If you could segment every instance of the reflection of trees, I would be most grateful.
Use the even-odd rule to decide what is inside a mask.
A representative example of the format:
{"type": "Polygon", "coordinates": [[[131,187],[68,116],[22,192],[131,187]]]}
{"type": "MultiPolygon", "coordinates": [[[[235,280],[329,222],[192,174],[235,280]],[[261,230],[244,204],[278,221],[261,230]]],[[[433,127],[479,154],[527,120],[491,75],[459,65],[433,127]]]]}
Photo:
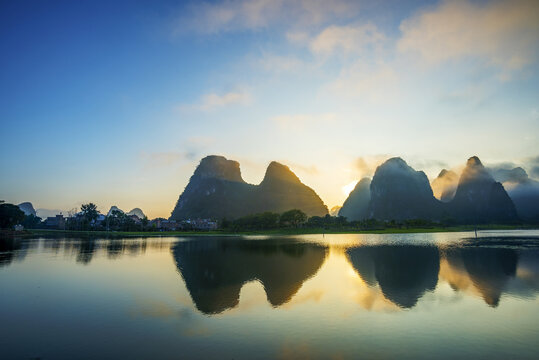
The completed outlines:
{"type": "Polygon", "coordinates": [[[289,301],[300,288],[305,280],[314,275],[322,265],[327,253],[327,248],[317,244],[295,242],[289,239],[284,241],[276,240],[252,240],[224,239],[220,238],[178,242],[172,249],[172,253],[177,266],[196,307],[204,313],[209,314],[219,313],[227,309],[237,306],[239,302],[240,290],[245,283],[256,279],[260,281],[264,288],[269,302],[274,306],[279,306],[289,301]]]}
{"type": "MultiPolygon", "coordinates": [[[[90,263],[97,252],[104,252],[109,259],[117,259],[125,255],[136,256],[145,253],[149,242],[145,239],[107,239],[85,238],[63,238],[56,237],[41,240],[43,250],[57,255],[62,254],[71,257],[75,257],[77,263],[86,265],[90,263]]],[[[166,242],[156,239],[152,239],[149,246],[150,248],[164,251],[168,251],[170,247],[170,242],[166,242]]],[[[28,240],[27,243],[36,246],[39,240],[28,240]]],[[[0,257],[9,255],[0,253],[0,257]]]]}
{"type": "Polygon", "coordinates": [[[34,247],[36,246],[29,241],[17,238],[2,238],[0,241],[0,267],[9,265],[15,260],[22,261],[26,256],[30,248],[34,247]]]}
{"type": "Polygon", "coordinates": [[[361,277],[370,287],[378,283],[385,297],[402,308],[409,308],[414,307],[418,300],[425,292],[434,290],[437,284],[440,262],[438,249],[432,246],[390,245],[381,245],[377,246],[365,246],[347,249],[347,255],[352,265],[361,277]]]}
{"type": "Polygon", "coordinates": [[[85,264],[89,264],[92,259],[94,254],[96,250],[96,245],[94,240],[90,239],[88,240],[79,242],[80,245],[77,257],[76,259],[77,263],[85,264]]]}

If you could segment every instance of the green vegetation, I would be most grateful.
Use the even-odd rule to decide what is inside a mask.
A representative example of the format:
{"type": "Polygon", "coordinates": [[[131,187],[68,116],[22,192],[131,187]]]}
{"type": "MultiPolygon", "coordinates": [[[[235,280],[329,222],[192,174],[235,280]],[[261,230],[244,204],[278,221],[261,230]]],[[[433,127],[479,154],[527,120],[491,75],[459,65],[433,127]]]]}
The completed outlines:
{"type": "Polygon", "coordinates": [[[15,205],[6,203],[0,203],[0,229],[12,229],[16,225],[21,223],[25,219],[25,215],[23,211],[19,209],[19,207],[15,205]]]}

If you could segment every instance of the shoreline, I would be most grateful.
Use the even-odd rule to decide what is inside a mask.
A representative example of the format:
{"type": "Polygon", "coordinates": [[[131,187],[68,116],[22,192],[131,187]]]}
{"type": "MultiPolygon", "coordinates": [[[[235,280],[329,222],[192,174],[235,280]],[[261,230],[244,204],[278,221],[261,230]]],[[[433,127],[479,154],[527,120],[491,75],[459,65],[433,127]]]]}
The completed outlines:
{"type": "MultiPolygon", "coordinates": [[[[392,228],[359,230],[351,229],[294,228],[283,229],[257,230],[234,232],[221,230],[213,231],[177,231],[155,232],[133,232],[111,231],[92,231],[70,230],[32,229],[20,231],[0,231],[0,238],[43,236],[71,236],[94,237],[161,237],[198,236],[202,237],[209,236],[247,236],[251,235],[268,236],[314,235],[321,234],[398,234],[421,233],[429,233],[462,232],[475,231],[477,227],[466,225],[461,226],[422,228],[392,228]]],[[[498,225],[495,224],[491,225],[478,226],[476,231],[501,230],[538,230],[539,226],[534,226],[498,225]]]]}

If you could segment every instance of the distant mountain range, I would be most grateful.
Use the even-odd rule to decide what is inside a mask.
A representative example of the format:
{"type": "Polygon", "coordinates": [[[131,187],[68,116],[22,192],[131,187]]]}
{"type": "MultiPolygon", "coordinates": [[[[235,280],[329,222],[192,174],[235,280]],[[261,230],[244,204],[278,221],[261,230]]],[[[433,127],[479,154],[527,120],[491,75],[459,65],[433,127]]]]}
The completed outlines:
{"type": "Polygon", "coordinates": [[[221,156],[214,155],[203,158],[200,162],[184,191],[180,196],[170,218],[176,220],[195,218],[233,219],[255,213],[260,213],[268,211],[280,213],[292,209],[300,209],[310,216],[323,216],[328,214],[328,209],[318,195],[309,187],[303,184],[297,176],[286,166],[276,162],[270,162],[263,180],[259,185],[248,184],[242,179],[239,163],[221,156]]]}
{"type": "MultiPolygon", "coordinates": [[[[453,219],[459,223],[511,223],[519,220],[519,215],[524,220],[539,219],[539,201],[532,202],[539,193],[537,183],[522,173],[522,169],[513,171],[519,175],[519,182],[513,186],[508,194],[503,185],[494,178],[491,171],[483,166],[477,156],[469,158],[460,176],[453,171],[443,170],[431,186],[426,175],[421,171],[416,171],[400,158],[391,158],[378,167],[369,186],[368,179],[361,180],[345,202],[339,214],[351,220],[371,219],[386,220],[426,219],[434,220],[453,219]],[[433,189],[434,187],[439,198],[434,197],[433,189]]],[[[514,180],[515,175],[509,177],[514,180]]]]}
{"type": "Polygon", "coordinates": [[[129,216],[135,215],[136,216],[140,219],[142,219],[146,216],[140,208],[135,208],[128,212],[127,213],[122,210],[116,206],[113,205],[109,210],[107,213],[107,217],[111,215],[113,211],[118,211],[125,214],[129,216]]]}
{"type": "MultiPolygon", "coordinates": [[[[23,202],[17,206],[27,215],[32,215],[42,217],[40,218],[45,219],[48,217],[53,217],[59,214],[66,214],[68,212],[57,209],[39,209],[35,210],[31,202],[23,202]]],[[[113,210],[117,210],[129,216],[134,215],[141,219],[142,219],[146,216],[140,208],[135,208],[130,211],[126,213],[120,209],[116,206],[112,206],[106,215],[109,216],[113,210]]]]}

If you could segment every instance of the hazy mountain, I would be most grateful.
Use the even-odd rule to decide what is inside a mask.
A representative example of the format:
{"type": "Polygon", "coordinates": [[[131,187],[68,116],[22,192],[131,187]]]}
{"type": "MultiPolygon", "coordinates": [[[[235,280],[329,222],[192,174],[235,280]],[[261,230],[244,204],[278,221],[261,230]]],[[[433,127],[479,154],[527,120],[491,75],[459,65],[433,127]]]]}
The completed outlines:
{"type": "Polygon", "coordinates": [[[362,178],[356,185],[353,191],[348,196],[339,212],[339,216],[343,216],[347,218],[348,221],[353,221],[360,220],[364,219],[368,217],[368,211],[371,198],[371,189],[370,191],[371,179],[369,178],[362,178]]]}
{"type": "Polygon", "coordinates": [[[458,184],[459,176],[454,171],[443,169],[439,174],[437,178],[433,180],[431,184],[434,196],[443,202],[448,202],[452,200],[455,194],[458,184]]]}
{"type": "Polygon", "coordinates": [[[264,178],[260,185],[255,188],[255,201],[254,205],[257,212],[271,211],[280,213],[292,209],[299,209],[311,216],[315,215],[322,216],[328,214],[328,209],[320,198],[313,189],[303,184],[297,176],[286,166],[276,162],[271,162],[268,167],[264,178]]]}
{"type": "Polygon", "coordinates": [[[274,162],[269,164],[264,178],[260,185],[247,184],[242,178],[239,163],[220,156],[212,155],[202,159],[178,201],[172,213],[171,218],[177,220],[191,218],[199,218],[232,219],[247,215],[266,211],[281,212],[295,208],[300,209],[310,216],[316,215],[323,216],[328,213],[327,208],[317,194],[310,188],[302,183],[297,177],[287,166],[274,162]]]}
{"type": "Polygon", "coordinates": [[[329,211],[329,215],[332,216],[339,216],[339,213],[342,207],[343,206],[333,206],[329,211]]]}
{"type": "Polygon", "coordinates": [[[496,181],[501,182],[515,205],[517,212],[521,219],[529,221],[539,221],[539,182],[529,178],[529,177],[525,170],[520,167],[516,167],[511,169],[501,168],[490,168],[488,169],[496,181]]]}
{"type": "Polygon", "coordinates": [[[32,215],[37,216],[36,213],[36,211],[33,206],[31,202],[24,202],[19,204],[18,205],[19,209],[25,213],[25,215],[32,215]]]}
{"type": "Polygon", "coordinates": [[[427,177],[423,171],[416,171],[400,158],[391,158],[377,168],[370,186],[371,194],[371,199],[369,207],[369,218],[373,218],[381,220],[427,219],[440,219],[442,210],[441,204],[434,196],[427,177]]]}
{"type": "Polygon", "coordinates": [[[135,208],[125,214],[129,216],[134,215],[135,215],[140,219],[142,219],[146,216],[140,208],[135,208]]]}
{"type": "Polygon", "coordinates": [[[124,213],[124,211],[120,209],[116,206],[111,206],[111,207],[107,213],[107,216],[110,216],[112,213],[112,211],[118,211],[122,213],[124,213]]]}
{"type": "Polygon", "coordinates": [[[458,221],[468,223],[499,222],[503,223],[517,221],[518,216],[513,202],[505,190],[501,183],[495,181],[489,172],[482,164],[478,157],[475,156],[468,159],[466,166],[460,177],[459,182],[454,198],[449,204],[452,214],[458,221]]]}

